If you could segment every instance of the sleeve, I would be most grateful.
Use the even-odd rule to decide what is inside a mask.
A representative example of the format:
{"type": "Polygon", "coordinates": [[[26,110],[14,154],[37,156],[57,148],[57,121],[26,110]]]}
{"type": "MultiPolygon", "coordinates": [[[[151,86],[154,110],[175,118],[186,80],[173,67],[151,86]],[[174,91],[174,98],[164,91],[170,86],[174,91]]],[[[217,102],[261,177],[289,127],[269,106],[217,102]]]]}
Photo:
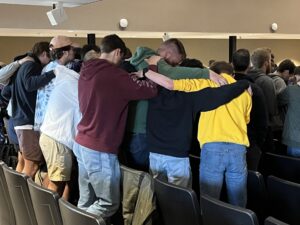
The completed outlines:
{"type": "Polygon", "coordinates": [[[142,80],[137,79],[137,77],[133,75],[131,75],[125,72],[120,69],[121,74],[120,75],[122,81],[117,83],[119,85],[118,89],[123,96],[128,100],[137,100],[148,99],[153,97],[157,95],[157,86],[155,83],[148,79],[142,80]]]}
{"type": "Polygon", "coordinates": [[[199,78],[205,79],[209,79],[209,70],[207,69],[196,68],[182,67],[178,66],[174,67],[166,63],[165,60],[161,59],[158,63],[158,73],[162,74],[172,79],[183,79],[187,78],[194,79],[201,79],[199,78]]]}
{"type": "Polygon", "coordinates": [[[12,86],[13,85],[9,84],[7,85],[2,89],[1,93],[2,97],[8,101],[11,99],[12,91],[12,86]]]}
{"type": "Polygon", "coordinates": [[[52,71],[47,72],[43,74],[41,74],[41,69],[37,66],[31,65],[33,66],[28,66],[27,69],[24,70],[25,74],[23,78],[25,89],[30,92],[33,91],[35,91],[49,83],[55,76],[54,72],[52,71]]]}
{"type": "Polygon", "coordinates": [[[10,77],[14,75],[14,74],[18,69],[20,66],[18,62],[16,61],[15,61],[0,69],[0,83],[4,85],[7,85],[9,82],[10,77]]]}
{"type": "Polygon", "coordinates": [[[276,95],[278,95],[280,93],[287,87],[286,84],[282,78],[279,78],[274,80],[275,81],[276,95]]]}
{"type": "Polygon", "coordinates": [[[282,91],[282,92],[278,94],[278,102],[279,106],[283,106],[288,104],[289,99],[288,88],[286,88],[286,89],[282,91]]]}
{"type": "Polygon", "coordinates": [[[174,85],[173,90],[188,92],[192,92],[199,91],[203,89],[211,86],[215,86],[212,82],[212,81],[205,79],[182,79],[178,80],[175,80],[173,81],[174,85]]]}
{"type": "Polygon", "coordinates": [[[213,110],[224,104],[228,103],[229,102],[233,99],[237,97],[245,91],[249,86],[249,82],[245,80],[241,80],[232,84],[222,86],[218,88],[206,88],[200,91],[191,93],[189,93],[193,95],[194,111],[196,112],[203,111],[201,112],[213,110]]]}

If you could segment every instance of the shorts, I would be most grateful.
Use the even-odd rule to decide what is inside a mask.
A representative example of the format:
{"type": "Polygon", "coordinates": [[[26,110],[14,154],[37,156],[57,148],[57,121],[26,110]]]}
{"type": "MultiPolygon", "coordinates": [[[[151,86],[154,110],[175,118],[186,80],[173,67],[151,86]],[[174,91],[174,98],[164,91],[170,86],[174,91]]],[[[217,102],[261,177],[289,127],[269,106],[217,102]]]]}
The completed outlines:
{"type": "Polygon", "coordinates": [[[50,137],[42,133],[40,139],[40,143],[41,149],[45,159],[48,171],[48,176],[51,181],[69,181],[71,176],[72,166],[72,162],[73,154],[71,150],[66,146],[56,141],[50,137]]]}
{"type": "Polygon", "coordinates": [[[43,155],[41,151],[41,149],[39,145],[39,132],[33,130],[21,129],[17,129],[15,130],[18,138],[19,146],[21,152],[24,158],[24,159],[29,160],[35,162],[39,162],[39,163],[43,161],[43,155]]]}

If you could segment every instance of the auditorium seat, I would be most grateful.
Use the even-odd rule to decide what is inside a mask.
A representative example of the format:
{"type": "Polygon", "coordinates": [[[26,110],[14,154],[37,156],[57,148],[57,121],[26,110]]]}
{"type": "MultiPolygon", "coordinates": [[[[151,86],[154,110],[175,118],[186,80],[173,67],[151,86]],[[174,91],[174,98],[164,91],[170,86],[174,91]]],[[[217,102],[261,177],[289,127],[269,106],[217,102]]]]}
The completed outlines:
{"type": "Polygon", "coordinates": [[[290,225],[288,224],[278,220],[276,218],[269,216],[271,217],[267,217],[264,223],[264,225],[290,225]]]}

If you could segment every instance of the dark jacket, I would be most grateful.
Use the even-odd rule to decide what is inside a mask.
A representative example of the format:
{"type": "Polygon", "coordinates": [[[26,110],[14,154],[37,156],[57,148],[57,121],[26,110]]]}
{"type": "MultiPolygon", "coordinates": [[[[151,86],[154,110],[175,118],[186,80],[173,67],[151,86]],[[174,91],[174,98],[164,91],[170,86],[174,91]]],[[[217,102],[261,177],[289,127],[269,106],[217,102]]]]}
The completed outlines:
{"type": "Polygon", "coordinates": [[[12,114],[13,122],[14,126],[30,125],[34,125],[34,118],[36,102],[37,89],[45,85],[52,80],[55,76],[53,71],[46,73],[41,75],[42,69],[43,68],[38,58],[34,57],[35,62],[27,62],[22,65],[19,69],[16,76],[14,81],[12,84],[12,91],[11,95],[12,99],[12,114]]]}
{"type": "MultiPolygon", "coordinates": [[[[273,127],[280,126],[280,122],[276,120],[278,120],[279,116],[278,107],[276,93],[275,85],[272,78],[266,75],[262,70],[252,68],[247,74],[261,89],[263,92],[265,97],[268,115],[268,125],[273,128],[273,127]]],[[[281,125],[282,127],[282,122],[281,125]]]]}
{"type": "Polygon", "coordinates": [[[260,147],[262,147],[266,137],[268,130],[268,121],[266,103],[264,94],[260,87],[254,83],[254,81],[248,76],[244,74],[239,73],[235,73],[233,77],[237,80],[247,80],[252,83],[251,84],[252,92],[253,92],[252,99],[252,108],[250,116],[250,121],[248,125],[247,126],[248,131],[247,129],[248,136],[250,143],[250,147],[256,144],[260,147]]]}
{"type": "MultiPolygon", "coordinates": [[[[177,157],[187,157],[191,146],[194,119],[196,114],[200,111],[207,111],[212,110],[230,101],[241,94],[249,85],[249,81],[240,81],[233,84],[223,86],[219,88],[206,88],[200,91],[188,93],[168,90],[163,88],[160,89],[158,96],[150,100],[149,104],[147,126],[147,147],[150,152],[177,157]]],[[[202,133],[206,131],[198,131],[202,133]]]]}

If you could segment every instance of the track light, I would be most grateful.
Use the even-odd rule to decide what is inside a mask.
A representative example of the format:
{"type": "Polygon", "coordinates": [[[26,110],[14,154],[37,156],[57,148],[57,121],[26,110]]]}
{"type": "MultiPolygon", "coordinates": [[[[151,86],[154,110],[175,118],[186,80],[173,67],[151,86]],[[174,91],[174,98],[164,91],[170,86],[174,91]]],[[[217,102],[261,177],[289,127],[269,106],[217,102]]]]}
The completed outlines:
{"type": "Polygon", "coordinates": [[[63,22],[68,18],[66,13],[65,12],[63,7],[63,3],[59,2],[57,4],[53,4],[53,8],[52,10],[47,12],[47,15],[50,22],[52,26],[55,26],[63,22]]]}

